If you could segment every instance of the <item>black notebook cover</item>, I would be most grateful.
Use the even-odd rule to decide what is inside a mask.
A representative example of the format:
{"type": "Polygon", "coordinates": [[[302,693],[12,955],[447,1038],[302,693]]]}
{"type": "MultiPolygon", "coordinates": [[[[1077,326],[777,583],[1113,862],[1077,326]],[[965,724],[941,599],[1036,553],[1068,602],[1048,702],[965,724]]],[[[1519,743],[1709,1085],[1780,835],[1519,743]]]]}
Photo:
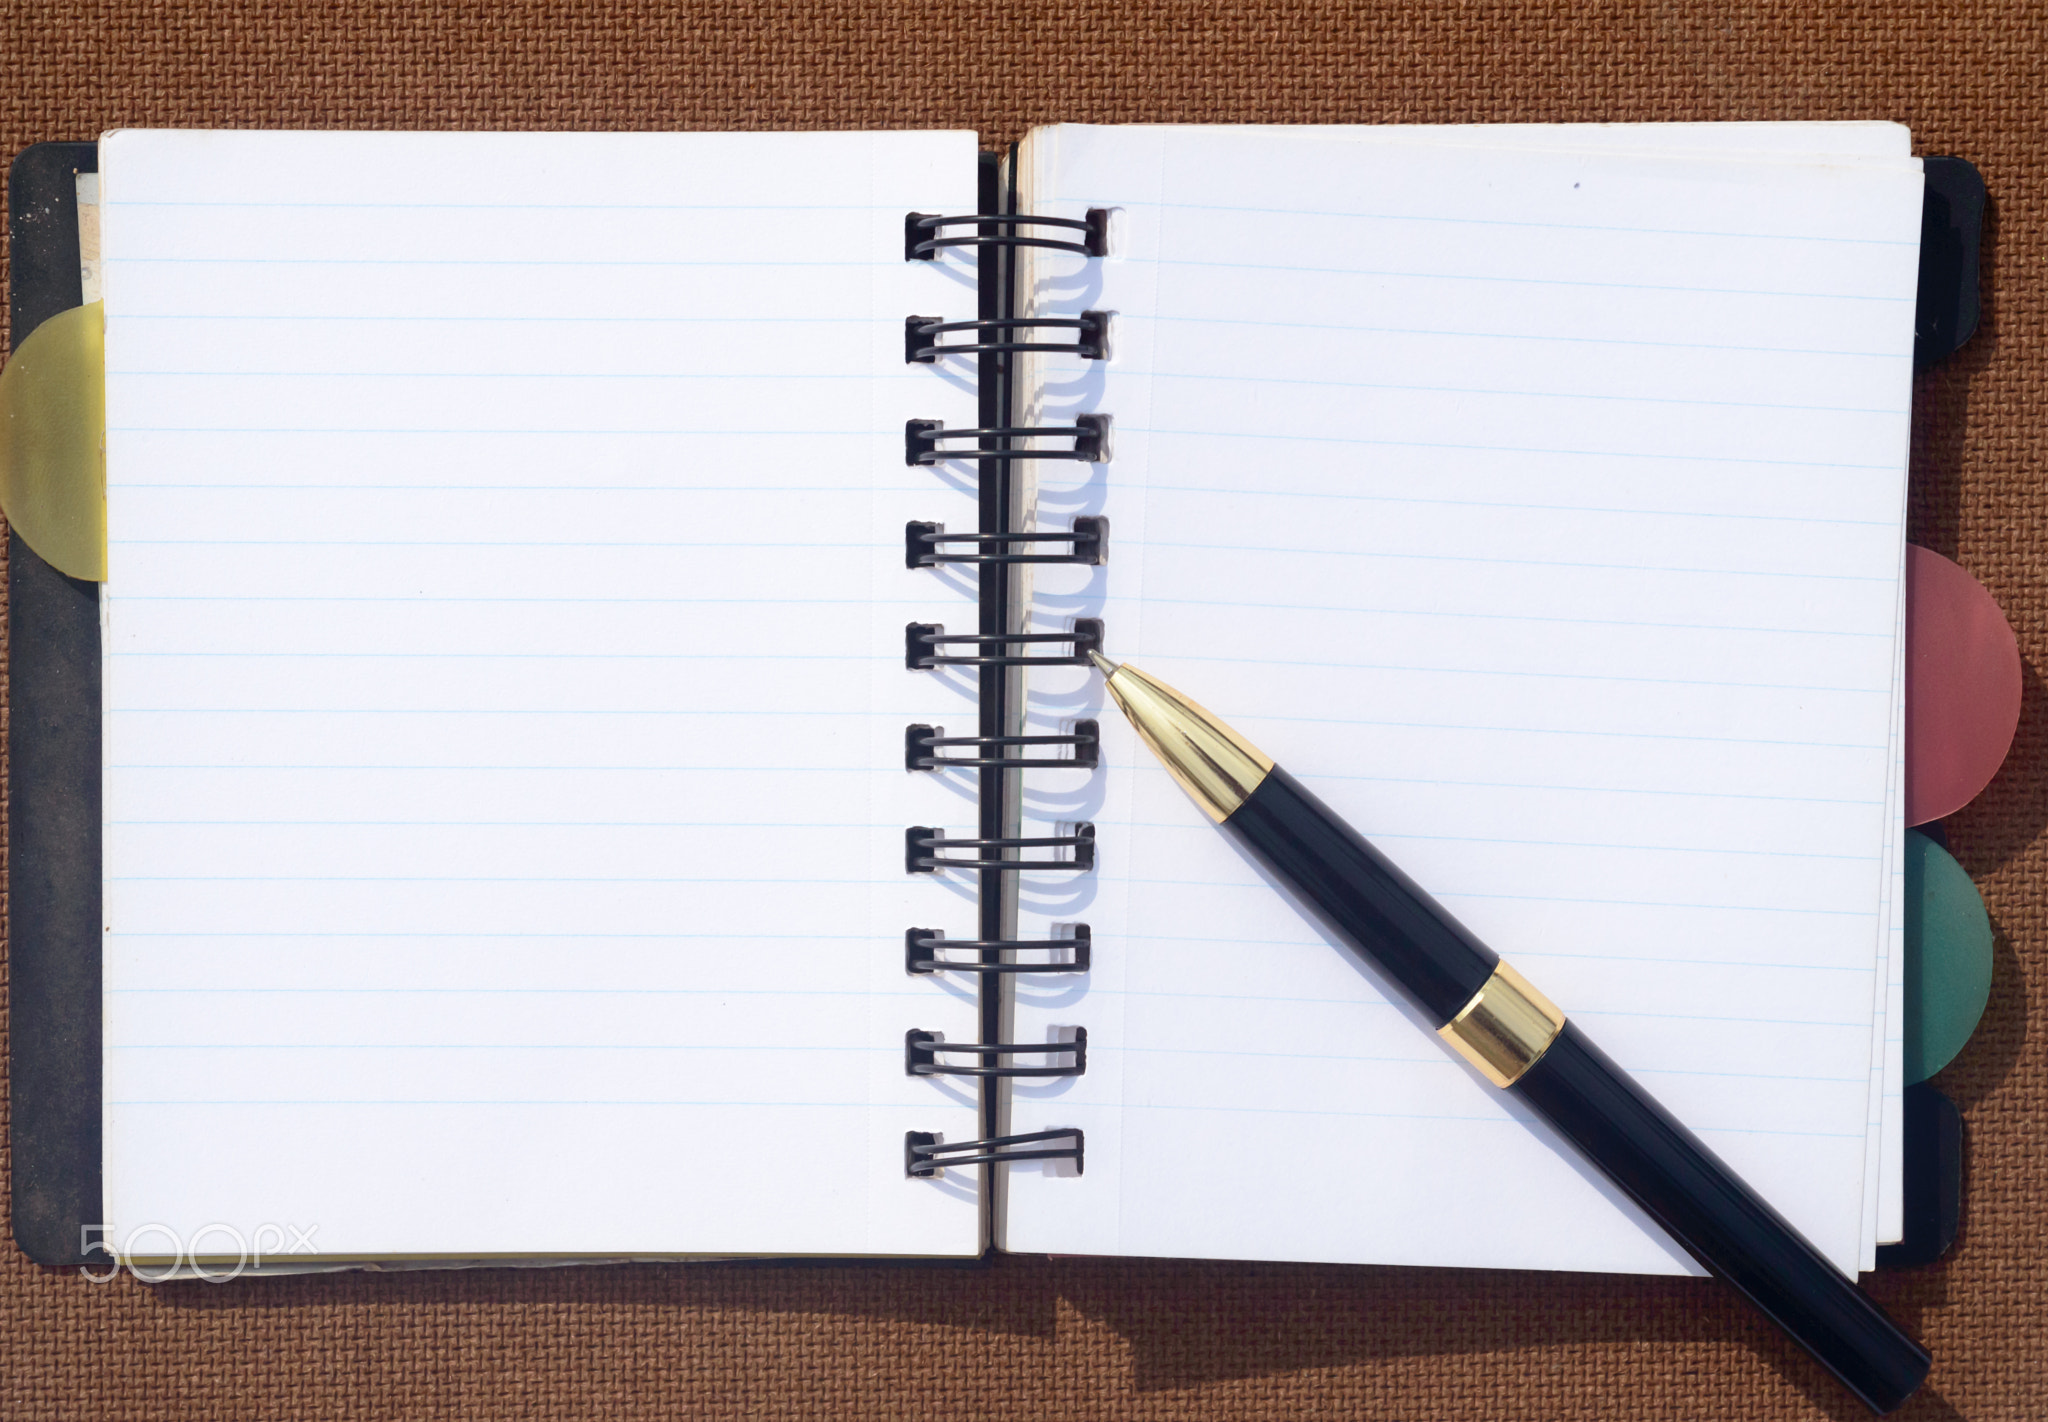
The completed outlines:
{"type": "MultiPolygon", "coordinates": [[[[99,1222],[101,1205],[101,902],[100,653],[98,587],[55,571],[10,531],[8,564],[9,698],[9,1017],[13,1233],[24,1253],[42,1265],[83,1263],[84,1229],[99,1222]]],[[[25,150],[10,168],[11,334],[15,349],[43,320],[83,303],[75,176],[97,170],[96,144],[45,143],[25,150]]]]}

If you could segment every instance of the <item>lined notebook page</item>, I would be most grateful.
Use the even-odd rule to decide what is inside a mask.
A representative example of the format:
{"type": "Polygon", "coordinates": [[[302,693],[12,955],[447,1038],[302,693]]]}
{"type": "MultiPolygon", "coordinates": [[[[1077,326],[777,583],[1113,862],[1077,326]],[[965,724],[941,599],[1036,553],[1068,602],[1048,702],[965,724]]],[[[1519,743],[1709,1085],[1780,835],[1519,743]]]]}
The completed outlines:
{"type": "MultiPolygon", "coordinates": [[[[1452,146],[1568,148],[1584,150],[1668,153],[1765,154],[1825,161],[1911,161],[1910,132],[1902,125],[1884,122],[1727,122],[1719,123],[1514,125],[1320,126],[1260,128],[1261,134],[1306,136],[1354,143],[1394,140],[1452,146]]],[[[1903,939],[1894,915],[1894,930],[1879,953],[1891,992],[1879,1002],[1872,1033],[1872,1117],[1867,1129],[1863,1268],[1874,1268],[1876,1244],[1898,1240],[1902,1224],[1901,1176],[1903,1061],[1901,1022],[1903,1010],[1903,964],[1889,938],[1903,939]]],[[[1902,891],[1903,859],[1896,837],[1903,814],[1902,769],[1895,774],[1888,798],[1887,824],[1894,836],[1885,860],[1902,891]]],[[[1904,688],[1902,659],[1893,689],[1895,723],[1903,723],[1904,688]]]]}
{"type": "Polygon", "coordinates": [[[903,1074],[904,1030],[973,1034],[967,993],[902,971],[904,927],[946,920],[945,893],[903,874],[905,824],[972,825],[972,805],[901,766],[906,721],[973,721],[972,700],[901,665],[904,622],[961,620],[959,590],[901,567],[906,518],[973,523],[973,497],[903,467],[905,418],[974,423],[973,393],[901,358],[904,314],[973,315],[973,260],[903,261],[904,212],[973,210],[973,135],[286,135],[120,132],[104,141],[111,576],[105,588],[106,1210],[117,1245],[148,1223],[188,1240],[206,1223],[337,1254],[972,1253],[979,1243],[971,1181],[905,1181],[904,1131],[974,1134],[972,1098],[903,1074]]]}
{"type": "MultiPolygon", "coordinates": [[[[1567,148],[1611,152],[1795,156],[1835,163],[1846,161],[1911,162],[1910,133],[1901,125],[1883,122],[1720,123],[1323,126],[1266,126],[1245,129],[1267,137],[1294,137],[1354,143],[1389,142],[1461,147],[1567,148]]],[[[1873,1019],[1871,1117],[1866,1130],[1864,1269],[1874,1267],[1876,1244],[1900,1238],[1903,1059],[1900,1022],[1903,1011],[1903,963],[1888,940],[1879,957],[1891,987],[1873,1019]]],[[[1903,859],[1895,837],[1902,817],[1902,773],[1895,773],[1888,798],[1887,824],[1895,835],[1885,854],[1894,880],[1902,887],[1903,859]]],[[[1903,723],[1903,669],[1894,674],[1894,722],[1903,723]]],[[[1894,912],[1892,940],[1902,941],[1894,912]]]]}
{"type": "MultiPolygon", "coordinates": [[[[1444,145],[1071,128],[1041,132],[1027,158],[1037,211],[1115,207],[1115,252],[1095,273],[1042,264],[1041,309],[1114,311],[1107,366],[1047,364],[1043,417],[1096,408],[1115,416],[1114,462],[1040,486],[1040,520],[1107,512],[1111,562],[1089,579],[1040,579],[1039,617],[1105,616],[1111,647],[1220,712],[1306,781],[1557,1001],[1848,1271],[1861,1260],[1894,688],[1894,638],[1921,179],[1913,163],[1447,150],[1444,145]]],[[[1080,919],[1095,930],[1095,972],[1026,989],[1019,1039],[1088,1026],[1088,1076],[1016,1095],[1015,1128],[1079,1124],[1090,1132],[1084,1178],[1016,1177],[1006,1235],[1012,1249],[1677,1272],[1689,1267],[1668,1244],[1310,929],[1192,808],[1110,712],[1107,773],[1096,782],[1042,780],[1026,797],[1038,820],[1095,819],[1102,872],[1029,897],[1025,933],[1080,919]]],[[[1032,693],[1041,720],[1098,713],[1100,684],[1044,675],[1032,693]]]]}

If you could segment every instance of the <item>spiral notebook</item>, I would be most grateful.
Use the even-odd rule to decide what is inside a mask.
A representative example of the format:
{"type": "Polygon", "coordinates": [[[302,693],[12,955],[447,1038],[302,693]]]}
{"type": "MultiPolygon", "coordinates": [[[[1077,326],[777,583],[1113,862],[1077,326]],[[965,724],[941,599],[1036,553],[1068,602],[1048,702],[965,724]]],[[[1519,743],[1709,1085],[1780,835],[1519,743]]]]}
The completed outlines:
{"type": "Polygon", "coordinates": [[[1662,1236],[1448,1056],[1215,835],[1105,710],[1089,649],[1137,660],[1241,725],[1554,996],[1849,1272],[1897,1225],[1886,1024],[1898,804],[1899,580],[1922,175],[1898,126],[1789,124],[1392,129],[1044,128],[998,173],[967,133],[566,135],[114,132],[85,179],[106,322],[109,577],[100,594],[103,1027],[97,1237],[132,1260],[223,1259],[268,1238],[272,1263],[761,1255],[965,1256],[1011,1250],[1683,1272],[1662,1236]]]}

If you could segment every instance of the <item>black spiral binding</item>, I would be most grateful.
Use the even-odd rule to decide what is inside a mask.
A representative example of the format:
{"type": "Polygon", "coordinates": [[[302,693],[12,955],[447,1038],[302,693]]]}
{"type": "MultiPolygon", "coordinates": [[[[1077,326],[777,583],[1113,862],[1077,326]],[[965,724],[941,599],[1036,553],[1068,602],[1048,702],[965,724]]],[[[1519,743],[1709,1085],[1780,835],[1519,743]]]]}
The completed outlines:
{"type": "Polygon", "coordinates": [[[1100,257],[1108,254],[1108,209],[1090,209],[1083,220],[1009,213],[948,216],[908,213],[905,220],[905,260],[935,260],[943,248],[968,246],[1027,247],[1064,251],[1087,257],[1100,257]],[[1013,230],[1019,227],[1039,227],[1080,232],[1080,241],[1023,235],[1013,230]],[[972,236],[936,236],[944,227],[972,225],[979,230],[972,236]],[[1007,232],[992,229],[1009,228],[1007,232]]]}
{"type": "Polygon", "coordinates": [[[948,322],[940,318],[916,316],[905,318],[905,363],[934,363],[942,357],[1017,352],[1050,352],[1076,354],[1095,361],[1108,358],[1108,314],[1089,310],[1078,317],[1009,318],[948,322]],[[1071,329],[1077,333],[1073,342],[1020,341],[1004,339],[984,340],[979,333],[973,343],[940,343],[933,339],[940,335],[968,331],[980,333],[1042,328],[1071,329]]]}
{"type": "Polygon", "coordinates": [[[1060,871],[1087,872],[1095,864],[1095,829],[1092,823],[1082,821],[1074,826],[1074,834],[1057,836],[948,839],[939,827],[911,826],[905,830],[905,866],[909,873],[934,873],[946,870],[976,870],[997,873],[1060,871]],[[1067,858],[1013,859],[1003,856],[1000,851],[1037,848],[1072,850],[1067,858]],[[978,858],[947,858],[937,852],[947,848],[980,852],[978,858]],[[988,857],[985,851],[998,851],[996,857],[988,857]]]}
{"type": "MultiPolygon", "coordinates": [[[[977,578],[978,624],[973,632],[949,632],[939,623],[910,623],[905,630],[905,666],[916,671],[958,667],[977,678],[981,706],[976,734],[948,736],[938,727],[914,723],[905,730],[906,772],[965,772],[978,777],[979,821],[973,836],[953,838],[936,826],[911,826],[905,830],[905,870],[912,874],[971,873],[978,877],[978,930],[973,937],[949,940],[941,929],[910,928],[905,932],[905,968],[911,974],[969,973],[980,981],[978,1042],[951,1042],[920,1028],[906,1033],[906,1073],[982,1080],[1071,1077],[1086,1071],[1086,1033],[1077,1029],[1073,1042],[1028,1044],[1003,1041],[1007,981],[1029,974],[1087,973],[1093,942],[1086,923],[1041,941],[1014,937],[1012,887],[1025,873],[1088,872],[1095,863],[1095,828],[1083,822],[1056,836],[1024,837],[1011,830],[1008,807],[1016,775],[1029,768],[1093,768],[1099,763],[1099,725],[1081,720],[1065,735],[1025,735],[1009,723],[1013,668],[1086,664],[1103,643],[1102,622],[1084,618],[1062,633],[1025,632],[1013,625],[1014,569],[1036,563],[1101,564],[1107,555],[1108,521],[1083,515],[1066,531],[1019,530],[1013,526],[1013,465],[1029,460],[1109,461],[1110,417],[1091,412],[1062,427],[1013,424],[1011,386],[1018,356],[1054,352],[1098,361],[1109,357],[1109,315],[1093,310],[1074,317],[1023,317],[1012,308],[1017,248],[1049,249],[1092,259],[1109,251],[1109,213],[1095,208],[1083,218],[1040,217],[996,209],[1014,206],[1014,182],[1002,193],[993,159],[983,160],[982,213],[955,217],[911,212],[905,218],[905,260],[932,261],[949,247],[979,248],[980,302],[974,321],[905,317],[905,362],[918,365],[972,357],[980,390],[979,419],[974,427],[948,429],[941,420],[911,419],[905,429],[905,465],[979,471],[979,529],[950,534],[941,523],[910,522],[904,531],[907,568],[958,567],[977,578]],[[1067,755],[1033,753],[1040,748],[1072,748],[1067,755]]],[[[905,1175],[933,1179],[950,1166],[991,1166],[1020,1161],[1070,1160],[1079,1173],[1086,1143],[1078,1128],[1006,1134],[1004,1097],[986,1088],[980,1093],[979,1139],[949,1143],[933,1133],[906,1133],[905,1175]]]]}
{"type": "Polygon", "coordinates": [[[1038,1044],[995,1043],[948,1043],[941,1034],[914,1028],[905,1034],[905,1071],[908,1076],[955,1076],[989,1078],[1060,1078],[1084,1075],[1086,1070],[1087,1029],[1076,1028],[1073,1040],[1038,1044]],[[1024,1066],[1003,1064],[1004,1057],[1068,1057],[1070,1061],[1024,1066]],[[938,1060],[945,1055],[967,1055],[980,1063],[991,1062],[995,1064],[959,1065],[938,1060]]]}
{"type": "Polygon", "coordinates": [[[914,419],[905,422],[905,464],[914,467],[935,465],[950,460],[970,459],[1031,460],[1068,460],[1090,463],[1106,463],[1109,457],[1110,416],[1103,414],[1081,414],[1073,426],[999,427],[948,429],[938,420],[914,419]],[[1012,440],[1062,437],[1074,441],[1069,448],[1042,449],[1012,447],[1012,440]],[[940,441],[977,440],[977,446],[963,450],[939,449],[940,441]],[[999,440],[1004,446],[996,450],[987,446],[999,440]]]}
{"type": "Polygon", "coordinates": [[[906,624],[905,666],[913,670],[926,670],[944,666],[968,666],[988,668],[1021,667],[1044,665],[1090,665],[1089,652],[1102,649],[1103,625],[1099,619],[1078,618],[1072,630],[1062,633],[998,633],[946,634],[943,624],[914,623],[906,624]],[[1009,648],[1068,643],[1072,649],[1063,655],[1011,655],[1009,648]],[[948,655],[934,649],[955,644],[999,648],[994,654],[948,655]]]}
{"type": "Polygon", "coordinates": [[[950,769],[1096,768],[1099,764],[1100,727],[1098,721],[1087,719],[1078,721],[1072,734],[946,737],[940,728],[915,723],[905,728],[905,769],[917,771],[935,771],[950,769]],[[1043,746],[1074,746],[1072,757],[1007,755],[1007,747],[1029,748],[1043,746]],[[995,756],[945,756],[934,753],[939,747],[970,746],[980,749],[994,748],[995,756]]]}
{"type": "Polygon", "coordinates": [[[1085,1136],[1078,1128],[1049,1130],[1024,1134],[997,1136],[946,1144],[937,1134],[907,1131],[905,1141],[905,1173],[911,1178],[936,1178],[945,1167],[1056,1159],[1073,1160],[1077,1176],[1084,1171],[1085,1136]],[[1040,1143],[1071,1139],[1072,1145],[1062,1148],[1040,1147],[1040,1143]]]}
{"type": "Polygon", "coordinates": [[[919,975],[945,971],[1000,975],[1076,973],[1090,971],[1092,940],[1089,924],[1073,924],[1067,937],[1041,940],[994,939],[990,940],[947,940],[941,931],[918,928],[905,930],[906,972],[919,975]],[[987,953],[1025,952],[1070,952],[1070,958],[1020,962],[1010,959],[988,960],[987,953]],[[939,956],[945,948],[980,953],[980,957],[964,960],[939,956]]]}
{"type": "Polygon", "coordinates": [[[1031,564],[1064,564],[1101,565],[1107,557],[1108,520],[1102,516],[1076,516],[1071,532],[1044,531],[988,533],[947,533],[942,523],[914,521],[906,523],[905,563],[908,568],[934,567],[942,565],[1031,564]],[[1062,553],[1024,553],[1002,552],[947,553],[941,550],[943,544],[970,544],[980,549],[1063,543],[1071,544],[1070,551],[1062,553]]]}

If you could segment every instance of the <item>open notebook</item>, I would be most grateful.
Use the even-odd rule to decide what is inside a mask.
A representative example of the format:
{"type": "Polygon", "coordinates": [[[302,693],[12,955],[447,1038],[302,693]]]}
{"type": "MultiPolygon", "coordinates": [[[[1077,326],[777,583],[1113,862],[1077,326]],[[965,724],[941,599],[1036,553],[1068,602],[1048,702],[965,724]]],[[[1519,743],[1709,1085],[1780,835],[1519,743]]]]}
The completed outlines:
{"type": "Polygon", "coordinates": [[[104,1215],[115,1248],[149,1259],[217,1224],[201,1254],[280,1225],[340,1259],[787,1254],[967,1255],[982,1249],[1680,1271],[1675,1251],[1413,1024],[1247,867],[1134,745],[1074,657],[1091,635],[1233,719],[1519,965],[1848,1271],[1896,1226],[1898,1060],[1885,1050],[1898,796],[1899,578],[1921,176],[1902,129],[1881,124],[1628,128],[1039,130],[1013,160],[1020,211],[1073,220],[1070,228],[905,225],[980,208],[972,134],[520,135],[113,133],[100,144],[110,574],[104,588],[104,1215]],[[1061,1158],[913,1175],[905,1147],[1044,1133],[1061,1158]],[[1064,972],[905,971],[966,941],[1089,941],[1089,953],[987,950],[1064,972]],[[1100,768],[910,770],[924,756],[1089,755],[1100,768]],[[1009,443],[1068,458],[994,460],[957,432],[1014,425],[1079,431],[1009,443]],[[1100,516],[1089,539],[924,542],[1016,517],[1061,534],[1100,516]],[[1093,868],[915,872],[921,858],[1091,859],[1093,868]],[[1031,548],[1065,563],[914,566],[926,554],[1031,548]],[[917,239],[1018,232],[1080,249],[961,243],[906,260],[917,239]],[[932,746],[988,733],[991,694],[1009,735],[1055,737],[1052,747],[932,746]],[[911,664],[976,653],[1039,661],[1018,673],[911,664]],[[924,343],[1078,347],[917,360],[924,343]],[[925,327],[1089,314],[1072,328],[925,327]],[[1035,1066],[1041,1077],[919,1073],[1035,1066]]]}

